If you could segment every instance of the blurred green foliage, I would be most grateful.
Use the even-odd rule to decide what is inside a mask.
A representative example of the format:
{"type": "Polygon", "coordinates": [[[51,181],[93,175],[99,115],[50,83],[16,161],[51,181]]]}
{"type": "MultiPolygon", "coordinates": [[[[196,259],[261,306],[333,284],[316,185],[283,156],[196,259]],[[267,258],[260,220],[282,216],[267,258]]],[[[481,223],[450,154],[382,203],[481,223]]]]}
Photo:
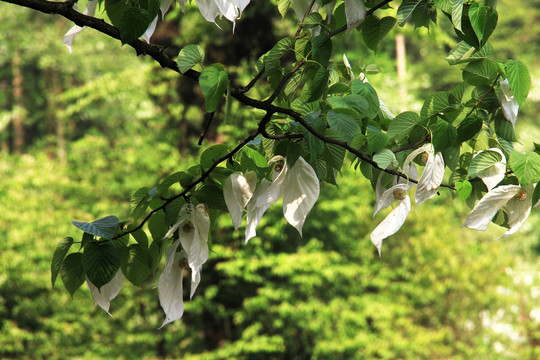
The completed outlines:
{"type": "MultiPolygon", "coordinates": [[[[9,89],[13,53],[21,55],[25,79],[25,103],[27,132],[26,155],[13,155],[3,150],[0,157],[0,264],[0,358],[35,359],[131,359],[135,358],[234,359],[537,359],[540,355],[538,260],[531,249],[540,242],[538,216],[530,218],[527,226],[510,239],[494,241],[500,230],[480,234],[458,229],[468,210],[453,204],[449,192],[418,208],[398,234],[387,239],[381,260],[369,240],[374,200],[370,185],[349,168],[340,177],[340,188],[324,186],[318,203],[307,219],[302,239],[282,218],[280,205],[274,205],[262,220],[257,236],[245,247],[241,233],[234,234],[229,217],[221,216],[212,230],[212,250],[196,295],[187,305],[183,319],[158,330],[163,318],[154,287],[157,279],[148,279],[139,290],[126,282],[111,306],[112,318],[95,306],[87,289],[77,292],[73,301],[60,284],[50,289],[50,260],[56,244],[65,236],[81,235],[69,222],[74,219],[88,221],[113,213],[127,217],[129,196],[141,186],[154,186],[163,176],[178,170],[179,164],[191,164],[191,157],[185,149],[194,148],[202,124],[201,97],[190,82],[137,59],[131,51],[106,38],[86,30],[77,37],[71,57],[59,40],[69,26],[67,22],[0,4],[1,78],[3,89],[9,89]],[[58,144],[55,122],[65,121],[67,145],[58,144]],[[62,161],[57,148],[63,146],[66,154],[62,161]]],[[[380,89],[389,89],[379,95],[394,110],[409,102],[421,106],[427,88],[445,90],[461,75],[441,70],[434,58],[444,62],[450,37],[442,20],[438,31],[406,33],[408,55],[407,98],[400,97],[395,77],[392,36],[385,39],[376,54],[355,45],[355,33],[345,40],[344,50],[355,68],[375,62],[384,72],[369,79],[380,89]]],[[[210,47],[213,34],[220,33],[210,55],[215,60],[247,52],[227,31],[220,32],[191,11],[184,15],[176,8],[157,40],[176,49],[166,32],[180,33],[179,43],[198,43],[210,47]]],[[[493,39],[508,55],[514,52],[513,28],[520,22],[535,27],[518,37],[519,44],[527,44],[526,58],[535,66],[536,22],[540,10],[533,4],[525,6],[523,1],[501,2],[502,37],[493,39]]],[[[217,118],[211,141],[234,140],[256,123],[256,117],[233,104],[231,119],[217,118]]],[[[518,128],[537,130],[539,126],[530,117],[539,102],[535,98],[522,111],[518,128]]],[[[237,72],[232,80],[245,84],[256,70],[245,58],[237,57],[228,69],[250,68],[253,73],[237,72]]],[[[286,21],[262,44],[248,46],[256,57],[283,34],[286,21]]],[[[269,23],[280,21],[274,6],[247,7],[245,19],[273,10],[269,23]]],[[[1,114],[10,113],[10,94],[7,90],[0,94],[1,114]]],[[[11,133],[3,130],[1,139],[4,143],[11,133]]],[[[236,34],[240,39],[243,23],[239,22],[236,34]]]]}

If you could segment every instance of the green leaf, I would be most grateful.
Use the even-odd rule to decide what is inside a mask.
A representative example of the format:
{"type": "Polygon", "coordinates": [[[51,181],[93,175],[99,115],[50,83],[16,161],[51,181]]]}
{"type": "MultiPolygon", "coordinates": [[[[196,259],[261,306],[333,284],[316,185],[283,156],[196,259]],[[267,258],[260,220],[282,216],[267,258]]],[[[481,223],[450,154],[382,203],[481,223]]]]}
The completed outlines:
{"type": "Polygon", "coordinates": [[[454,2],[454,0],[434,0],[434,2],[437,8],[444,12],[448,13],[446,14],[451,14],[452,12],[452,5],[454,2]]]}
{"type": "MultiPolygon", "coordinates": [[[[168,196],[168,193],[169,189],[173,184],[178,183],[183,175],[187,174],[187,173],[180,171],[182,172],[177,172],[167,176],[161,182],[157,187],[157,193],[162,196],[168,196]]],[[[190,179],[192,178],[190,175],[190,179]]]]}
{"type": "Polygon", "coordinates": [[[268,166],[268,162],[264,156],[262,154],[246,145],[243,149],[243,151],[244,155],[252,161],[253,161],[254,165],[260,168],[267,168],[268,166]]]}
{"type": "Polygon", "coordinates": [[[137,242],[142,248],[148,249],[148,237],[144,230],[142,228],[130,233],[132,234],[131,235],[137,242]]]}
{"type": "Polygon", "coordinates": [[[353,94],[361,95],[363,97],[367,100],[369,106],[367,115],[371,120],[377,116],[380,106],[379,99],[377,93],[373,87],[369,83],[358,80],[353,80],[351,84],[351,89],[353,94]]]}
{"type": "Polygon", "coordinates": [[[492,46],[488,43],[483,46],[480,50],[478,50],[464,41],[461,41],[452,49],[446,59],[449,65],[454,65],[462,63],[467,63],[484,59],[489,59],[493,51],[492,46]]]}
{"type": "Polygon", "coordinates": [[[85,245],[82,259],[82,263],[84,271],[89,280],[99,289],[110,281],[116,274],[120,266],[120,256],[117,248],[109,242],[100,243],[92,242],[85,245]]]}
{"type": "Polygon", "coordinates": [[[148,222],[148,228],[151,234],[153,241],[154,242],[158,241],[162,239],[166,233],[168,228],[167,225],[165,215],[163,211],[159,211],[153,215],[148,222]]]}
{"type": "Polygon", "coordinates": [[[265,73],[275,68],[280,66],[280,60],[283,55],[288,51],[294,49],[294,39],[291,37],[287,37],[278,41],[274,47],[269,51],[267,56],[264,61],[265,73]]]}
{"type": "Polygon", "coordinates": [[[403,112],[398,115],[393,119],[390,122],[387,133],[390,139],[395,138],[398,140],[402,139],[409,135],[409,134],[420,121],[419,117],[416,113],[412,112],[403,112]]]}
{"type": "Polygon", "coordinates": [[[518,179],[521,185],[528,185],[540,181],[540,155],[534,152],[528,152],[524,154],[517,151],[513,151],[510,155],[510,159],[509,163],[512,170],[518,179]]]}
{"type": "Polygon", "coordinates": [[[399,7],[397,11],[397,21],[399,26],[402,27],[405,25],[408,19],[411,15],[415,9],[420,3],[420,1],[416,0],[404,0],[399,7]]]}
{"type": "Polygon", "coordinates": [[[165,247],[166,241],[160,240],[156,240],[158,241],[153,241],[149,248],[148,253],[148,264],[151,270],[151,273],[155,273],[156,270],[160,263],[165,251],[165,247]]]}
{"type": "Polygon", "coordinates": [[[457,137],[457,130],[452,124],[445,120],[438,118],[433,134],[432,142],[434,147],[435,152],[440,152],[452,145],[453,145],[457,137]]]}
{"type": "Polygon", "coordinates": [[[223,65],[219,64],[213,64],[213,65],[204,69],[199,78],[199,85],[204,95],[206,108],[206,112],[212,112],[216,110],[219,102],[227,90],[229,85],[229,79],[227,74],[224,69],[223,65]]]}
{"type": "Polygon", "coordinates": [[[154,188],[150,190],[144,187],[137,190],[132,196],[130,202],[130,209],[129,214],[133,219],[135,221],[142,215],[149,205],[152,198],[156,191],[156,189],[154,188]]]}
{"type": "Polygon", "coordinates": [[[127,9],[125,0],[105,0],[105,10],[111,22],[114,26],[119,27],[123,14],[127,9]]]}
{"type": "Polygon", "coordinates": [[[216,185],[212,184],[208,184],[201,187],[195,194],[200,203],[204,203],[208,208],[212,209],[216,209],[228,212],[228,209],[224,199],[223,193],[223,189],[216,185]]]}
{"type": "Polygon", "coordinates": [[[111,215],[99,219],[91,223],[88,223],[76,221],[72,221],[73,225],[83,231],[92,235],[100,237],[107,239],[112,239],[116,234],[118,228],[119,220],[116,216],[111,215]]]}
{"type": "Polygon", "coordinates": [[[134,7],[132,7],[124,11],[121,20],[118,26],[120,33],[121,40],[123,44],[129,43],[137,39],[144,34],[150,23],[152,22],[153,18],[150,18],[150,14],[146,9],[134,7]]]}
{"type": "Polygon", "coordinates": [[[281,14],[282,18],[284,18],[289,7],[291,3],[291,0],[277,0],[277,4],[279,13],[281,14]]]}
{"type": "Polygon", "coordinates": [[[487,150],[477,154],[472,160],[469,166],[468,173],[469,178],[476,178],[478,175],[478,173],[494,165],[494,164],[502,161],[502,157],[499,153],[494,151],[487,150]]]}
{"type": "Polygon", "coordinates": [[[506,119],[501,111],[499,111],[492,117],[493,119],[496,134],[503,139],[512,142],[518,141],[517,137],[515,133],[515,130],[511,122],[506,119]]]}
{"type": "Polygon", "coordinates": [[[455,183],[456,190],[458,194],[458,195],[462,201],[466,201],[469,196],[471,195],[472,191],[472,185],[469,181],[465,180],[463,181],[459,181],[455,183]]]}
{"type": "MultiPolygon", "coordinates": [[[[164,228],[166,229],[177,221],[179,212],[186,202],[183,198],[180,197],[173,200],[172,202],[168,203],[164,210],[165,210],[166,227],[164,228]]],[[[156,240],[155,237],[154,240],[156,240]]]]}
{"type": "MultiPolygon", "coordinates": [[[[343,164],[345,156],[346,150],[342,147],[336,144],[326,143],[325,146],[324,156],[330,166],[336,169],[340,170],[343,164]]],[[[335,131],[331,129],[327,129],[325,133],[325,137],[333,140],[344,141],[340,134],[335,131]]]]}
{"type": "Polygon", "coordinates": [[[324,67],[320,67],[316,72],[313,78],[313,80],[310,84],[310,94],[308,100],[310,102],[318,99],[324,94],[328,87],[328,81],[329,75],[327,69],[324,67]]]}
{"type": "Polygon", "coordinates": [[[456,144],[460,144],[471,139],[476,136],[483,126],[483,122],[481,118],[476,116],[469,116],[460,123],[457,128],[457,133],[456,144]]]}
{"type": "Polygon", "coordinates": [[[368,148],[370,153],[375,153],[383,149],[386,145],[388,141],[388,136],[379,129],[371,125],[368,125],[366,131],[368,144],[368,148]]]}
{"type": "Polygon", "coordinates": [[[306,29],[310,29],[317,26],[324,25],[322,16],[317,12],[313,12],[309,14],[308,15],[303,22],[304,28],[306,29]]]}
{"type": "Polygon", "coordinates": [[[452,0],[452,8],[451,15],[452,23],[455,29],[462,31],[462,25],[461,27],[462,22],[463,4],[463,0],[452,0]]]}
{"type": "Polygon", "coordinates": [[[421,118],[428,118],[432,116],[437,114],[444,113],[449,110],[453,110],[449,102],[449,94],[446,92],[436,92],[427,99],[424,104],[421,110],[420,114],[421,118]]]}
{"type": "Polygon", "coordinates": [[[198,45],[191,44],[182,48],[179,53],[177,60],[177,64],[180,71],[183,74],[198,64],[202,65],[204,61],[205,55],[204,50],[198,45]]]}
{"type": "Polygon", "coordinates": [[[363,96],[356,94],[350,94],[342,97],[344,101],[348,104],[348,109],[349,107],[353,110],[358,114],[360,118],[368,117],[370,113],[370,106],[367,100],[363,96]]]}
{"type": "Polygon", "coordinates": [[[463,80],[469,84],[474,86],[487,85],[491,85],[496,78],[499,74],[500,70],[498,65],[493,60],[488,59],[481,60],[469,63],[463,70],[463,80]]]}
{"type": "Polygon", "coordinates": [[[201,166],[206,170],[213,166],[215,162],[224,156],[228,154],[228,150],[226,144],[218,144],[208,148],[201,154],[200,161],[201,166]]]}
{"type": "Polygon", "coordinates": [[[330,128],[334,130],[340,134],[346,142],[350,144],[356,135],[357,136],[360,132],[360,128],[358,124],[353,117],[348,109],[337,109],[331,110],[327,113],[327,120],[330,128]]]}
{"type": "Polygon", "coordinates": [[[150,274],[149,258],[148,249],[141,246],[137,244],[132,244],[126,250],[126,256],[122,260],[122,271],[124,275],[133,285],[137,286],[141,286],[150,274]]]}
{"type": "Polygon", "coordinates": [[[381,169],[385,169],[392,165],[392,167],[396,165],[397,161],[397,160],[394,153],[389,149],[382,149],[373,156],[373,159],[381,169]]]}
{"type": "Polygon", "coordinates": [[[376,16],[371,15],[366,18],[362,27],[362,32],[364,41],[367,47],[374,51],[376,51],[379,43],[384,37],[394,26],[396,22],[396,19],[392,17],[385,17],[379,20],[376,16]]]}
{"type": "Polygon", "coordinates": [[[82,264],[82,260],[83,254],[78,252],[67,255],[63,261],[62,266],[60,272],[61,278],[65,288],[69,292],[72,298],[79,287],[83,284],[85,280],[85,276],[82,264]]]}
{"type": "Polygon", "coordinates": [[[498,19],[498,15],[496,10],[488,6],[482,6],[475,2],[470,4],[469,12],[468,12],[471,25],[476,35],[481,46],[486,43],[495,28],[497,24],[498,19]]]}
{"type": "Polygon", "coordinates": [[[70,248],[74,241],[72,237],[66,237],[58,243],[56,248],[54,252],[51,264],[51,281],[53,288],[57,277],[62,267],[62,264],[70,248]]]}
{"type": "Polygon", "coordinates": [[[516,60],[508,60],[505,65],[505,69],[506,75],[508,79],[511,90],[517,102],[520,104],[525,100],[530,90],[531,86],[531,77],[528,70],[527,66],[520,61],[516,60]]]}
{"type": "Polygon", "coordinates": [[[330,38],[326,34],[322,34],[312,39],[312,59],[319,64],[324,68],[327,68],[328,66],[332,51],[332,42],[330,38]]]}

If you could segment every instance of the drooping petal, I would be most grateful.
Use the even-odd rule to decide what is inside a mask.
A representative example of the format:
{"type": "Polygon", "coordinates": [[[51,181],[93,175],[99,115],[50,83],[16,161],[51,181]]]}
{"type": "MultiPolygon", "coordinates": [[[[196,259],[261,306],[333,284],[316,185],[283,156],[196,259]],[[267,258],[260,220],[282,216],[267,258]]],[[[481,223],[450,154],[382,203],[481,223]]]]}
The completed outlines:
{"type": "Polygon", "coordinates": [[[218,7],[214,0],[196,0],[197,5],[201,14],[206,20],[210,22],[215,23],[215,21],[216,17],[220,15],[220,12],[218,7]]]}
{"type": "Polygon", "coordinates": [[[409,165],[415,158],[417,156],[420,154],[425,152],[430,153],[434,153],[434,151],[433,147],[431,143],[427,143],[420,147],[420,148],[416,149],[409,154],[406,158],[404,162],[403,167],[405,169],[407,169],[409,165]]]}
{"type": "Polygon", "coordinates": [[[380,211],[385,209],[393,203],[395,199],[395,195],[394,195],[396,191],[400,191],[405,192],[409,190],[409,185],[404,183],[400,183],[393,186],[382,194],[378,200],[375,205],[375,211],[374,216],[380,211]]]}
{"type": "Polygon", "coordinates": [[[511,90],[508,79],[503,79],[505,80],[500,80],[499,85],[500,92],[499,97],[504,116],[510,122],[511,122],[514,127],[516,122],[519,108],[519,105],[515,99],[511,90]]]}
{"type": "MultiPolygon", "coordinates": [[[[68,31],[63,37],[62,41],[67,47],[70,54],[72,53],[72,43],[76,35],[78,35],[81,31],[85,29],[85,27],[81,27],[76,25],[69,29],[68,31]]],[[[97,0],[89,0],[83,14],[90,16],[94,16],[97,4],[97,0]]]]}
{"type": "Polygon", "coordinates": [[[428,159],[423,172],[419,180],[415,196],[416,205],[417,205],[433,197],[437,192],[443,180],[445,165],[442,155],[440,152],[435,155],[432,153],[428,153],[428,159]]]}
{"type": "MultiPolygon", "coordinates": [[[[500,154],[502,158],[502,160],[483,170],[478,172],[477,176],[482,179],[488,190],[489,191],[495,187],[499,183],[503,180],[506,170],[506,159],[503,152],[497,148],[491,148],[487,150],[496,152],[500,154]]],[[[485,150],[483,150],[474,155],[476,156],[485,150]]]]}
{"type": "Polygon", "coordinates": [[[383,240],[392,235],[396,233],[401,227],[404,223],[411,209],[411,204],[409,196],[405,195],[405,196],[398,204],[390,213],[373,231],[370,236],[371,241],[376,247],[379,253],[379,257],[381,255],[383,240]]]}
{"type": "Polygon", "coordinates": [[[184,225],[185,223],[189,221],[191,214],[193,210],[193,205],[189,204],[185,204],[181,209],[179,212],[178,216],[178,220],[176,222],[169,230],[164,236],[163,239],[167,238],[175,232],[179,227],[184,225]]]}
{"type": "MultiPolygon", "coordinates": [[[[168,10],[172,1],[173,0],[162,0],[160,9],[162,14],[162,16],[164,16],[168,10]]],[[[183,12],[185,12],[185,6],[187,2],[187,0],[177,0],[183,12]]]]}
{"type": "Polygon", "coordinates": [[[180,239],[183,248],[187,254],[188,263],[191,269],[192,275],[192,281],[191,285],[190,298],[192,298],[197,287],[200,281],[200,274],[203,264],[207,261],[209,252],[208,245],[208,237],[210,225],[210,219],[206,211],[204,204],[198,204],[195,208],[191,215],[191,221],[182,227],[180,231],[180,239]]]}
{"type": "Polygon", "coordinates": [[[515,196],[509,200],[506,206],[507,211],[508,215],[508,222],[509,228],[507,232],[503,234],[500,238],[504,238],[509,236],[518,231],[521,226],[527,219],[531,212],[532,208],[532,203],[531,199],[533,194],[534,188],[531,184],[527,186],[522,188],[523,193],[522,196],[515,196]]]}
{"type": "Polygon", "coordinates": [[[345,13],[347,21],[347,27],[349,33],[351,31],[359,25],[365,20],[367,11],[363,0],[345,0],[345,13]]]}
{"type": "Polygon", "coordinates": [[[295,227],[302,237],[302,228],[308,213],[316,202],[319,195],[319,181],[313,168],[300,156],[292,168],[290,168],[283,184],[283,205],[284,215],[289,224],[295,227]]]}
{"type": "Polygon", "coordinates": [[[184,268],[181,263],[186,255],[183,253],[177,253],[177,249],[181,241],[177,240],[168,248],[166,255],[166,264],[164,269],[159,278],[158,285],[158,294],[161,307],[162,307],[166,317],[161,327],[182,317],[184,311],[183,292],[183,288],[182,284],[184,268]]]}
{"type": "Polygon", "coordinates": [[[489,224],[499,209],[501,209],[509,200],[520,192],[521,187],[516,185],[504,185],[491,190],[478,202],[466,219],[462,227],[466,227],[471,229],[483,231],[486,230],[489,224]]]}
{"type": "Polygon", "coordinates": [[[145,32],[141,37],[144,40],[148,43],[150,43],[150,39],[154,32],[156,28],[158,17],[159,16],[156,16],[149,26],[145,32]]]}
{"type": "Polygon", "coordinates": [[[225,201],[231,217],[236,232],[237,231],[242,221],[243,210],[253,195],[256,185],[256,173],[249,171],[245,175],[240,172],[236,172],[230,175],[225,181],[223,191],[225,201]]]}
{"type": "Polygon", "coordinates": [[[269,164],[278,163],[276,166],[272,175],[272,183],[264,178],[247,206],[247,224],[245,232],[246,244],[252,237],[256,236],[256,228],[265,211],[274,203],[278,200],[281,195],[283,182],[287,175],[288,169],[285,158],[281,156],[274,156],[269,162],[269,164]]]}
{"type": "Polygon", "coordinates": [[[122,285],[122,280],[123,274],[120,268],[111,281],[104,285],[99,289],[86,277],[86,283],[94,300],[95,304],[99,306],[104,310],[111,316],[112,316],[109,311],[110,303],[119,293],[121,289],[122,285]]]}

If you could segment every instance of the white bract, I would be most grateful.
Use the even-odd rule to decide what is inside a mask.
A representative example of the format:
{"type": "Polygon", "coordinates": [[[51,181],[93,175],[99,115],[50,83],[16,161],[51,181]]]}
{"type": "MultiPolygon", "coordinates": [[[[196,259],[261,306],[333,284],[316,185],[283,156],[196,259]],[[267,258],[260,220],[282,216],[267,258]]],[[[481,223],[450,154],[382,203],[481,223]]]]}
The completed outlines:
{"type": "Polygon", "coordinates": [[[247,243],[252,237],[256,236],[256,227],[260,221],[265,211],[283,195],[283,211],[286,219],[302,236],[302,228],[307,215],[315,203],[319,195],[319,181],[313,168],[300,156],[295,164],[290,168],[285,158],[281,156],[275,156],[269,162],[269,164],[276,163],[272,177],[272,183],[264,178],[247,206],[247,223],[245,235],[247,243]]]}
{"type": "Polygon", "coordinates": [[[427,153],[427,157],[424,170],[419,180],[415,196],[415,201],[417,205],[433,197],[437,192],[443,180],[445,166],[443,158],[440,152],[435,155],[433,146],[430,142],[415,150],[408,155],[404,163],[404,168],[407,168],[411,164],[415,157],[422,153],[427,153]]]}
{"type": "MultiPolygon", "coordinates": [[[[502,181],[505,175],[506,169],[506,159],[503,153],[500,149],[496,148],[491,148],[486,151],[491,151],[496,152],[501,155],[501,161],[496,163],[489,167],[485,169],[478,172],[477,176],[482,179],[488,190],[489,191],[502,181]]],[[[478,152],[475,156],[483,152],[484,150],[478,152]]]]}
{"type": "Polygon", "coordinates": [[[499,90],[500,88],[499,98],[505,118],[515,126],[519,109],[519,105],[515,99],[511,90],[508,79],[504,79],[499,81],[499,90]]]}
{"type": "Polygon", "coordinates": [[[410,184],[398,183],[383,193],[375,204],[375,214],[391,205],[396,200],[398,200],[398,204],[390,213],[373,231],[370,236],[372,242],[376,247],[381,256],[383,240],[397,232],[404,223],[411,209],[411,204],[409,196],[405,193],[410,189],[410,184]]]}
{"type": "Polygon", "coordinates": [[[94,300],[95,304],[99,306],[107,312],[111,316],[112,316],[109,311],[110,303],[119,293],[121,289],[123,272],[119,269],[116,274],[111,280],[111,281],[104,285],[99,289],[86,277],[86,283],[89,290],[94,300]]]}
{"type": "Polygon", "coordinates": [[[182,293],[183,259],[187,260],[188,265],[191,270],[191,285],[190,298],[192,298],[201,278],[201,272],[202,266],[208,258],[208,236],[210,224],[210,220],[205,208],[204,204],[200,204],[195,207],[191,204],[186,204],[180,210],[177,221],[171,228],[164,237],[165,239],[179,229],[179,239],[175,240],[167,251],[165,268],[159,279],[158,290],[161,305],[166,315],[166,318],[162,326],[181,317],[183,313],[183,300],[181,294],[182,293]],[[181,243],[184,252],[178,254],[177,250],[181,243]]]}
{"type": "MultiPolygon", "coordinates": [[[[81,27],[76,25],[69,29],[68,31],[63,37],[62,41],[67,47],[70,54],[72,53],[72,43],[74,39],[80,32],[87,27],[81,27]]],[[[97,4],[97,0],[89,0],[83,14],[90,16],[94,16],[97,4]]],[[[73,6],[76,7],[76,4],[73,6]]]]}
{"type": "Polygon", "coordinates": [[[345,13],[347,21],[347,27],[349,33],[351,31],[359,25],[365,20],[367,11],[363,0],[345,0],[345,13]]]}
{"type": "Polygon", "coordinates": [[[509,230],[500,237],[505,237],[509,236],[517,231],[525,221],[531,212],[532,204],[531,200],[534,187],[530,185],[523,187],[516,185],[503,185],[491,190],[479,201],[466,219],[462,227],[466,227],[474,230],[485,231],[495,215],[505,205],[508,216],[508,222],[509,230]]]}
{"type": "Polygon", "coordinates": [[[207,21],[215,23],[215,19],[219,16],[220,18],[224,16],[227,19],[235,24],[235,21],[240,18],[241,15],[246,6],[249,4],[250,0],[196,0],[197,5],[201,14],[207,21]]]}
{"type": "Polygon", "coordinates": [[[232,174],[225,180],[223,190],[224,198],[232,220],[236,232],[237,231],[242,221],[243,210],[253,195],[256,187],[257,178],[255,173],[249,170],[245,175],[241,172],[236,172],[232,174]]]}

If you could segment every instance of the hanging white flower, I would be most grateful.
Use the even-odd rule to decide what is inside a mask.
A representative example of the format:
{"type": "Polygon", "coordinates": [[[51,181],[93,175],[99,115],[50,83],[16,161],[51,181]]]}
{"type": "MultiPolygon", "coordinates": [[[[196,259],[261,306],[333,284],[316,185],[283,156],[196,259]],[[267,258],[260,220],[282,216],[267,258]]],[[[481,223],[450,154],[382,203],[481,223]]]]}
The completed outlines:
{"type": "MultiPolygon", "coordinates": [[[[62,41],[67,47],[70,54],[72,53],[72,43],[74,39],[80,32],[87,27],[81,27],[76,25],[69,29],[68,31],[63,37],[62,41]]],[[[94,16],[97,4],[97,0],[89,0],[83,14],[90,16],[94,16]]],[[[76,7],[76,4],[73,6],[76,7]]]]}
{"type": "Polygon", "coordinates": [[[345,13],[347,21],[347,27],[349,33],[351,31],[359,25],[365,20],[367,11],[363,0],[345,0],[345,13]]]}
{"type": "Polygon", "coordinates": [[[248,4],[249,4],[250,0],[196,0],[196,2],[200,12],[207,21],[215,23],[215,19],[219,16],[219,17],[223,17],[223,16],[234,24],[237,19],[239,19],[242,13],[248,4]]]}
{"type": "MultiPolygon", "coordinates": [[[[485,169],[477,173],[477,176],[482,179],[488,190],[489,191],[502,181],[505,175],[506,169],[506,159],[503,153],[500,149],[496,148],[491,148],[486,151],[491,151],[496,152],[501,155],[501,161],[500,161],[485,169]]],[[[484,150],[478,152],[475,156],[483,152],[484,150]]]]}
{"type": "Polygon", "coordinates": [[[505,117],[509,122],[511,122],[514,127],[516,122],[519,108],[519,105],[515,99],[511,90],[508,79],[504,79],[499,81],[499,99],[501,103],[502,110],[505,117]]]}
{"type": "Polygon", "coordinates": [[[99,306],[104,310],[111,316],[112,316],[109,311],[110,303],[119,293],[121,289],[122,283],[122,279],[123,275],[121,269],[119,269],[116,274],[111,280],[111,281],[104,285],[99,289],[86,277],[86,283],[89,290],[94,300],[95,304],[99,306]]]}
{"type": "Polygon", "coordinates": [[[158,293],[160,304],[165,314],[165,319],[161,326],[161,327],[182,317],[184,311],[183,290],[183,276],[187,259],[187,255],[185,251],[177,252],[177,249],[180,243],[178,239],[168,248],[166,255],[166,264],[164,269],[159,278],[158,285],[158,293]]]}
{"type": "Polygon", "coordinates": [[[315,203],[319,195],[319,181],[313,168],[300,156],[295,164],[290,169],[285,158],[281,156],[275,156],[268,162],[271,164],[276,163],[272,177],[272,183],[264,178],[259,187],[255,192],[247,207],[246,244],[252,237],[256,236],[256,228],[265,211],[283,195],[283,207],[284,215],[288,222],[302,235],[302,228],[307,215],[315,203]]]}
{"type": "Polygon", "coordinates": [[[160,303],[166,315],[166,319],[162,326],[181,317],[183,313],[183,300],[181,295],[182,289],[181,279],[183,275],[183,265],[181,271],[177,265],[182,265],[181,259],[185,259],[191,270],[191,285],[190,298],[192,298],[201,278],[201,272],[202,266],[208,258],[208,236],[210,224],[210,220],[205,208],[204,204],[200,204],[195,207],[191,204],[185,204],[180,210],[177,221],[171,228],[164,237],[165,239],[179,229],[179,239],[175,240],[167,251],[165,268],[159,279],[158,288],[160,303]],[[184,255],[177,255],[177,249],[181,243],[184,255]]]}
{"type": "Polygon", "coordinates": [[[476,205],[466,219],[462,227],[466,227],[474,230],[485,231],[495,215],[505,205],[508,215],[508,220],[509,230],[500,237],[506,237],[516,232],[525,221],[531,212],[532,204],[531,200],[534,187],[530,185],[523,187],[516,185],[504,185],[493,189],[486,194],[476,205]]]}
{"type": "Polygon", "coordinates": [[[376,247],[381,256],[383,240],[397,232],[404,223],[411,209],[411,204],[409,196],[405,193],[409,190],[409,184],[399,183],[385,191],[375,205],[375,214],[391,205],[395,200],[399,201],[397,205],[390,213],[373,231],[370,236],[372,242],[376,247]]]}
{"type": "Polygon", "coordinates": [[[256,187],[257,178],[255,173],[249,170],[245,175],[240,172],[233,173],[225,180],[223,190],[224,198],[231,217],[236,232],[237,231],[242,221],[243,210],[251,198],[256,187]]]}
{"type": "Polygon", "coordinates": [[[428,143],[410,153],[407,157],[404,163],[404,168],[411,164],[415,157],[422,153],[426,153],[427,157],[425,160],[425,168],[419,180],[415,196],[415,201],[417,205],[433,197],[437,192],[443,180],[445,166],[443,158],[441,153],[434,154],[434,149],[432,144],[428,143]]]}

